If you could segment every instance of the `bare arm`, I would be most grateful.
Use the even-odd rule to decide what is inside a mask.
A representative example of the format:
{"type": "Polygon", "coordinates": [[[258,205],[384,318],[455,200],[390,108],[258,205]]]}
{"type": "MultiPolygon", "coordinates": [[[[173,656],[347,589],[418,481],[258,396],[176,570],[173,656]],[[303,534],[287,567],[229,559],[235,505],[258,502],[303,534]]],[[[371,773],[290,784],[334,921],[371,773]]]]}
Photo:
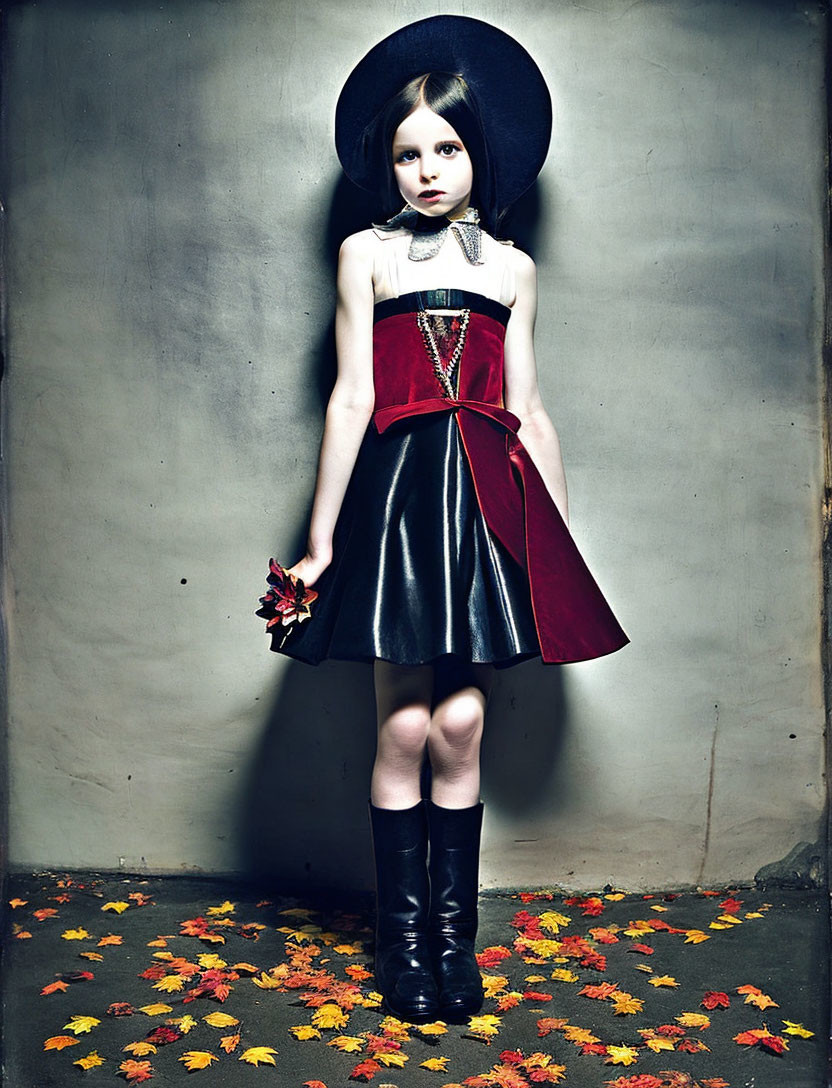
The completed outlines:
{"type": "Polygon", "coordinates": [[[516,263],[517,294],[507,328],[505,346],[505,406],[521,420],[519,436],[543,479],[564,520],[568,526],[568,503],[566,483],[558,435],[544,406],[539,392],[533,338],[537,306],[536,270],[533,260],[516,249],[511,254],[516,263]]]}
{"type": "Polygon", "coordinates": [[[361,443],[373,410],[374,396],[372,361],[372,313],[373,303],[372,258],[367,231],[347,238],[341,248],[338,267],[335,330],[337,361],[337,378],[328,404],[320,453],[306,555],[290,569],[308,585],[312,585],[331,562],[333,532],[361,443]]]}

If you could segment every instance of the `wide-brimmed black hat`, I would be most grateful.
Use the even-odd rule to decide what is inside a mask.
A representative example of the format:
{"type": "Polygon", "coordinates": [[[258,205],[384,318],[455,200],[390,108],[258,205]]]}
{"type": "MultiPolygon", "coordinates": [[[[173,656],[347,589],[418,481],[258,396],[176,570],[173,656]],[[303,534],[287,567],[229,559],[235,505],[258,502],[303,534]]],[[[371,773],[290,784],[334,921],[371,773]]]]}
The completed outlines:
{"type": "Polygon", "coordinates": [[[378,188],[376,165],[365,157],[364,134],[386,104],[410,80],[429,71],[461,74],[476,99],[494,169],[499,182],[500,206],[508,207],[533,183],[545,160],[551,135],[552,109],[548,87],[535,61],[513,37],[486,22],[465,16],[440,15],[413,22],[390,35],[371,49],[349,75],[337,102],[335,120],[336,151],[346,175],[359,186],[372,191],[378,188]]]}

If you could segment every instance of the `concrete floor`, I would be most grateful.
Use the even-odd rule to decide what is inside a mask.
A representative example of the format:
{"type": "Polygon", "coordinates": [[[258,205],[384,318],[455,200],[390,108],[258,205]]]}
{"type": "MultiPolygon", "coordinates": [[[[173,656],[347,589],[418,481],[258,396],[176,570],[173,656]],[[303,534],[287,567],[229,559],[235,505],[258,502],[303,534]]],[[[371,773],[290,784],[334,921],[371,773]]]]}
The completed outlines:
{"type": "Polygon", "coordinates": [[[828,969],[827,902],[821,892],[740,888],[648,896],[603,890],[574,902],[546,891],[490,893],[482,897],[478,950],[490,949],[481,965],[490,992],[482,1012],[493,1019],[432,1033],[385,1022],[372,997],[372,905],[366,899],[328,904],[276,896],[263,889],[212,881],[50,873],[9,878],[3,979],[4,1083],[11,1088],[45,1088],[75,1084],[111,1084],[123,1061],[141,1062],[119,1073],[129,1083],[228,1085],[264,1084],[342,1088],[359,1083],[406,1088],[457,1086],[522,1088],[557,1083],[573,1088],[820,1088],[827,1083],[828,969]],[[124,1050],[161,1026],[168,1041],[143,1055],[124,1050]],[[182,1058],[188,1052],[214,1055],[207,1068],[188,1072],[182,1058]],[[268,1047],[262,1065],[240,1060],[253,1047],[268,1047]],[[735,1041],[748,1031],[768,1032],[768,1046],[747,1035],[748,1046],[735,1041]],[[615,996],[580,992],[603,983],[615,984],[615,996]],[[93,1052],[104,1062],[85,1070],[77,1064],[93,1052]],[[236,1022],[214,1025],[204,1018],[219,1011],[236,1022]],[[240,1033],[240,1042],[228,1053],[219,1040],[240,1033]],[[703,1007],[706,992],[722,993],[711,1011],[703,1007]],[[223,1002],[211,990],[217,983],[231,986],[223,1002]],[[73,1027],[73,1016],[95,1018],[73,1027]],[[274,989],[255,985],[268,976],[274,989]]]}

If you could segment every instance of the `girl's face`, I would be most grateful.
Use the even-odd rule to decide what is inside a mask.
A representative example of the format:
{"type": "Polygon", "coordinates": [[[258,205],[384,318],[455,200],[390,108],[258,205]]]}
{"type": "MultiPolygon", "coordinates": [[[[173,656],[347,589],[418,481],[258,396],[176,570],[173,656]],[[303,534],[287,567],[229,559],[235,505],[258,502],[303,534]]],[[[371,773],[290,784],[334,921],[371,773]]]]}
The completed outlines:
{"type": "Polygon", "coordinates": [[[470,157],[455,130],[447,121],[424,104],[416,108],[401,122],[394,135],[392,148],[394,176],[401,194],[405,201],[424,215],[458,217],[464,213],[470,202],[473,180],[473,171],[470,157]]]}

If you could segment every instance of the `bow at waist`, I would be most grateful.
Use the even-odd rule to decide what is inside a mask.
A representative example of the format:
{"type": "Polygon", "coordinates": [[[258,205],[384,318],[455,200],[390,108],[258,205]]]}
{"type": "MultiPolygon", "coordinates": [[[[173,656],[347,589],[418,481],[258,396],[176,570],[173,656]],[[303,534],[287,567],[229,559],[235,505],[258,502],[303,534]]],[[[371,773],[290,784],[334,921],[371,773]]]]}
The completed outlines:
{"type": "Polygon", "coordinates": [[[464,409],[492,419],[503,426],[508,431],[516,433],[521,425],[517,416],[503,407],[490,403],[467,399],[450,398],[443,395],[405,403],[387,406],[375,411],[373,417],[378,432],[383,433],[390,425],[404,418],[443,411],[456,411],[464,409]]]}

